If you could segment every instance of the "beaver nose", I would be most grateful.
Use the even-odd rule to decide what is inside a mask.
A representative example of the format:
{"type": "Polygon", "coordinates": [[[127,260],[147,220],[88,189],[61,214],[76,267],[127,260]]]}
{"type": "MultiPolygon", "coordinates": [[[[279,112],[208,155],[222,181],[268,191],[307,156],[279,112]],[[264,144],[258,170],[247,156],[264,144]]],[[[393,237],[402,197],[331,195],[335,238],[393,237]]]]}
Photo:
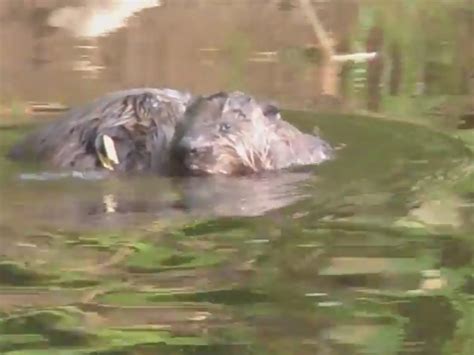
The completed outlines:
{"type": "Polygon", "coordinates": [[[211,146],[197,146],[189,149],[188,152],[189,156],[193,157],[194,156],[198,156],[206,154],[211,152],[212,148],[211,146]]]}
{"type": "Polygon", "coordinates": [[[212,150],[212,146],[208,144],[200,144],[200,142],[186,137],[181,140],[178,145],[178,149],[181,155],[185,156],[189,156],[192,157],[201,155],[209,152],[212,150]]]}

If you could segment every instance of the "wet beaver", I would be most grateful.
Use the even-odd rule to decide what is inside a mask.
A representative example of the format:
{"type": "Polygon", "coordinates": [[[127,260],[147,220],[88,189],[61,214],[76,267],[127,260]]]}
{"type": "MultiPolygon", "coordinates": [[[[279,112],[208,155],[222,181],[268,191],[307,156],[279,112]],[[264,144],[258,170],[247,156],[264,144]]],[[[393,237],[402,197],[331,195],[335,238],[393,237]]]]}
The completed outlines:
{"type": "Polygon", "coordinates": [[[100,98],[86,105],[70,111],[61,118],[32,133],[11,149],[9,156],[14,159],[37,159],[45,161],[56,167],[83,170],[102,168],[119,171],[160,171],[165,169],[168,155],[166,151],[173,136],[177,121],[182,118],[188,104],[193,97],[189,94],[170,89],[140,88],[115,92],[100,98]]]}
{"type": "Polygon", "coordinates": [[[238,175],[299,165],[317,164],[332,157],[332,148],[324,141],[318,137],[303,133],[282,119],[276,106],[259,102],[242,92],[220,93],[205,97],[194,97],[190,94],[168,89],[135,89],[112,93],[85,106],[71,111],[64,117],[29,135],[11,150],[10,157],[15,158],[33,157],[50,162],[54,166],[82,170],[104,168],[120,172],[151,171],[166,174],[183,174],[187,175],[216,174],[238,175]]]}
{"type": "Polygon", "coordinates": [[[189,172],[193,174],[222,174],[233,175],[246,174],[260,171],[281,169],[296,165],[317,164],[331,158],[333,154],[333,148],[319,137],[303,133],[287,122],[282,119],[278,108],[272,104],[260,103],[251,97],[241,92],[225,93],[221,92],[207,97],[200,97],[193,101],[186,110],[185,117],[178,122],[171,149],[171,157],[189,172]]]}

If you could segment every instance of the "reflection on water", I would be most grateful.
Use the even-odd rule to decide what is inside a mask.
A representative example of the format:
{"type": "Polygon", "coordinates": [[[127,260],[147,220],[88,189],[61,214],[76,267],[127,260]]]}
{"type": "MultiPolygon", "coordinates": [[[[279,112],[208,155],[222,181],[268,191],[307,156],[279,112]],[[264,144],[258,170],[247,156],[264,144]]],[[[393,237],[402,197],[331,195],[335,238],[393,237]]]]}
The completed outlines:
{"type": "Polygon", "coordinates": [[[58,180],[69,178],[74,178],[88,180],[96,180],[100,179],[107,178],[107,175],[100,171],[78,171],[56,172],[46,172],[30,173],[23,173],[19,175],[19,179],[22,180],[45,181],[58,180]]]}
{"type": "MultiPolygon", "coordinates": [[[[45,171],[43,166],[18,164],[0,157],[0,353],[29,353],[126,354],[320,354],[393,354],[397,353],[442,354],[470,353],[472,347],[474,194],[472,155],[462,141],[428,128],[365,116],[287,111],[283,116],[305,131],[317,129],[333,144],[342,146],[336,159],[319,166],[241,178],[208,177],[170,178],[151,176],[115,176],[99,173],[45,171]]],[[[382,61],[342,66],[339,99],[322,95],[324,74],[313,32],[299,9],[299,1],[86,1],[12,1],[0,1],[1,84],[0,101],[9,113],[22,113],[30,101],[73,105],[109,91],[134,86],[167,86],[203,92],[237,88],[302,109],[307,107],[328,109],[372,107],[388,114],[410,117],[441,110],[452,128],[460,115],[469,120],[469,52],[464,50],[471,39],[469,1],[425,2],[318,1],[312,3],[342,53],[386,50],[382,61]],[[108,17],[99,30],[95,18],[108,17]]],[[[27,130],[8,116],[0,130],[0,155],[27,130]]]]}
{"type": "Polygon", "coordinates": [[[244,178],[208,177],[198,177],[175,179],[153,177],[143,178],[132,178],[128,177],[114,178],[105,174],[74,172],[39,172],[37,173],[22,173],[12,178],[10,189],[3,194],[4,198],[16,201],[2,214],[2,220],[11,221],[17,217],[28,219],[30,225],[54,223],[56,227],[67,226],[81,229],[94,223],[95,227],[109,225],[115,228],[121,225],[135,224],[134,220],[152,220],[184,214],[195,216],[259,216],[267,211],[283,207],[302,198],[305,194],[297,189],[298,183],[311,178],[309,173],[286,172],[282,174],[244,178]],[[55,204],[48,204],[52,200],[55,204]]]}

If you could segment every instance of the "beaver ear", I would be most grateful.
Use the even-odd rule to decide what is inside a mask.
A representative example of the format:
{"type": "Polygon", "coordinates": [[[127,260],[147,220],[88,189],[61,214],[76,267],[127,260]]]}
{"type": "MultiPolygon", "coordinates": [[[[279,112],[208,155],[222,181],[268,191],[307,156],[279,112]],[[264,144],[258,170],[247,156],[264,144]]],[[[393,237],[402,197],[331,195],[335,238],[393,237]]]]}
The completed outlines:
{"type": "Polygon", "coordinates": [[[278,120],[281,119],[280,109],[275,105],[270,103],[264,103],[260,104],[263,114],[270,119],[274,120],[278,120]]]}
{"type": "Polygon", "coordinates": [[[221,92],[218,92],[206,97],[207,100],[212,101],[217,99],[218,100],[227,99],[229,95],[225,92],[223,91],[219,91],[221,92]]]}
{"type": "Polygon", "coordinates": [[[214,105],[215,105],[222,111],[226,102],[229,97],[229,95],[225,92],[221,91],[221,92],[216,93],[206,97],[204,97],[204,99],[214,105]]]}
{"type": "Polygon", "coordinates": [[[220,104],[223,104],[228,97],[228,94],[224,92],[218,92],[211,95],[207,96],[198,95],[191,98],[188,104],[188,107],[207,101],[208,102],[212,102],[220,104]]]}
{"type": "Polygon", "coordinates": [[[187,117],[193,119],[190,121],[195,121],[199,117],[203,116],[204,117],[220,117],[222,111],[227,99],[227,95],[224,93],[219,93],[209,96],[196,96],[192,101],[186,108],[184,123],[188,121],[187,117]]]}

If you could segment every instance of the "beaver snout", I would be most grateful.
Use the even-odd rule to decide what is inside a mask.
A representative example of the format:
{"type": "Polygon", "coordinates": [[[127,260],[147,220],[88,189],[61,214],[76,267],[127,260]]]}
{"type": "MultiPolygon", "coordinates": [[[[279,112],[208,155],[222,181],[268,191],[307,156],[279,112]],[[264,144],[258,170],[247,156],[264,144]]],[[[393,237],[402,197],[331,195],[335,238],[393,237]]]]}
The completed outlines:
{"type": "Polygon", "coordinates": [[[177,154],[184,158],[189,157],[194,157],[202,155],[209,154],[212,152],[212,148],[211,144],[199,142],[199,140],[193,139],[189,137],[183,137],[178,143],[175,148],[177,154]]]}
{"type": "Polygon", "coordinates": [[[213,154],[213,149],[212,145],[207,142],[197,139],[190,137],[183,137],[177,143],[174,147],[174,155],[177,160],[181,163],[182,167],[188,170],[194,171],[195,170],[202,170],[202,166],[208,163],[212,160],[213,154]]]}
{"type": "Polygon", "coordinates": [[[194,147],[191,147],[184,153],[191,157],[196,157],[206,155],[208,155],[212,153],[212,147],[210,146],[198,146],[194,147]]]}

